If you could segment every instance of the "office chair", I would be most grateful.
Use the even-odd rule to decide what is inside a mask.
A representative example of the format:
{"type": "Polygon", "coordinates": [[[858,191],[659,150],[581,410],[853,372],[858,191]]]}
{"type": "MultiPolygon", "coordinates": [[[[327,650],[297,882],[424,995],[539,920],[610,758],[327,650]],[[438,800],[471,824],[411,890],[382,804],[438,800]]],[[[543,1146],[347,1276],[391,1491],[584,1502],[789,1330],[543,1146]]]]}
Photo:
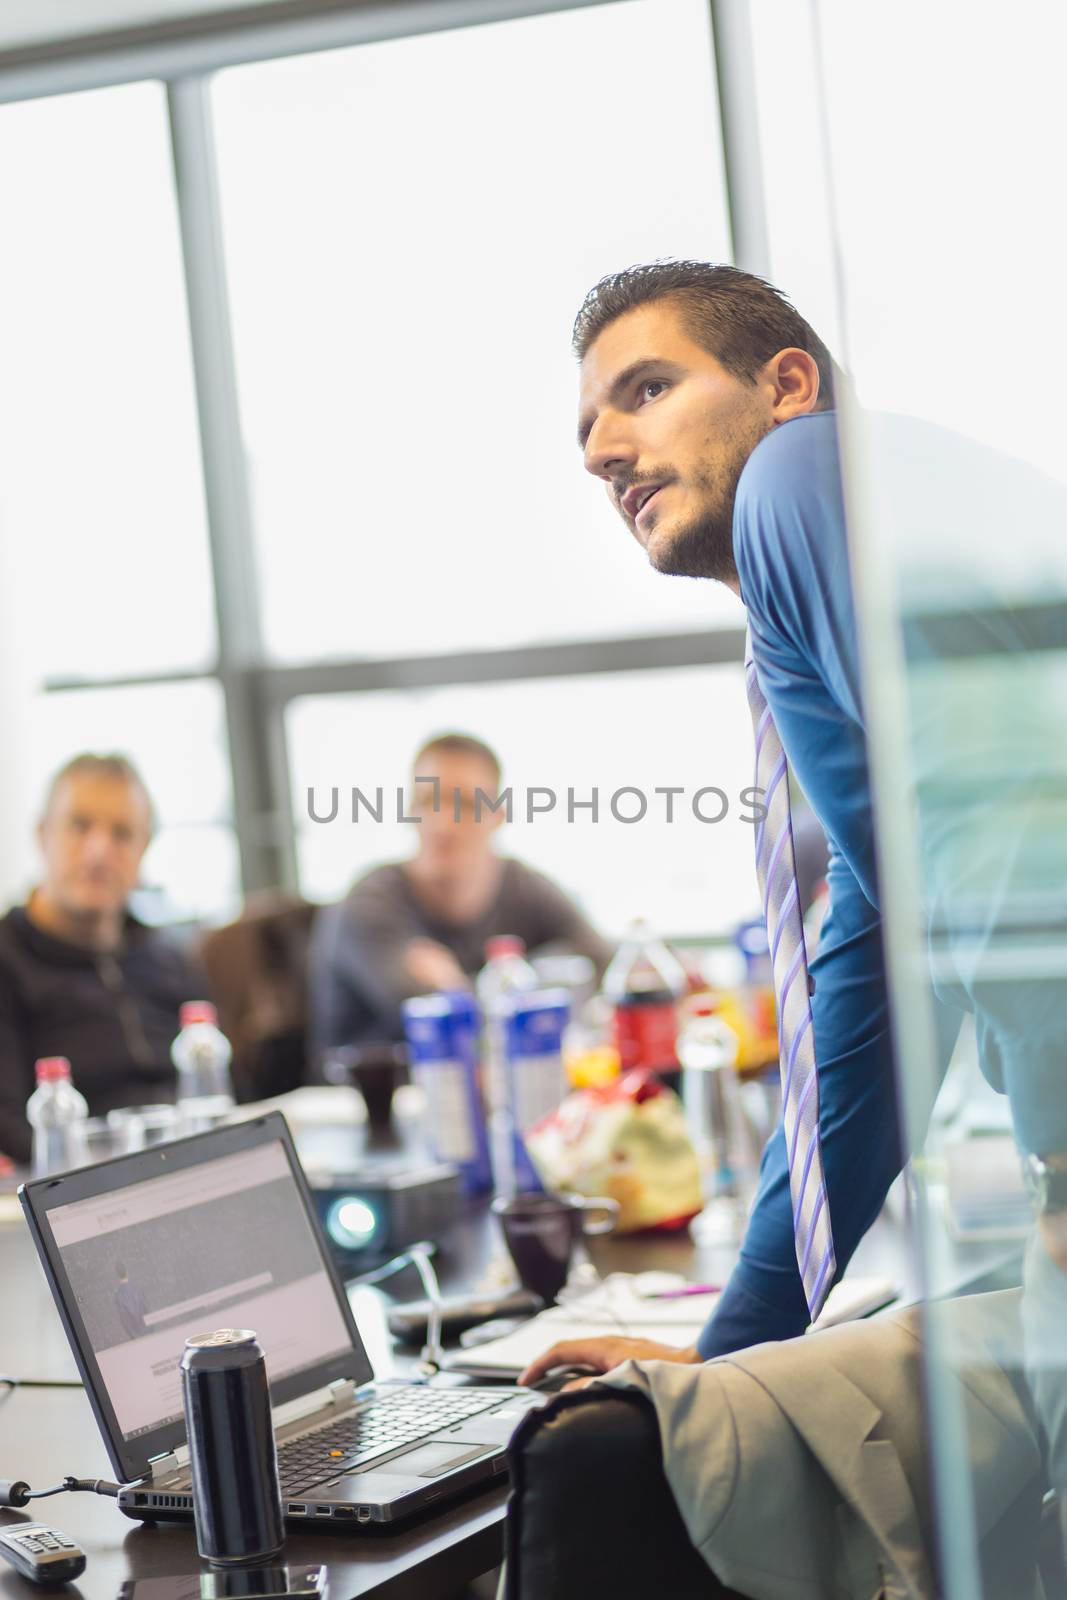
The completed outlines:
{"type": "Polygon", "coordinates": [[[611,1596],[611,1600],[646,1600],[657,1593],[673,1600],[746,1600],[735,1591],[721,1585],[691,1543],[665,1476],[656,1415],[644,1396],[632,1391],[563,1393],[519,1425],[509,1448],[512,1488],[506,1519],[506,1575],[503,1600],[589,1600],[593,1596],[611,1596]]]}
{"type": "Polygon", "coordinates": [[[292,895],[263,894],[249,901],[238,921],[207,931],[201,940],[200,956],[222,1029],[234,1046],[233,1076],[237,1099],[247,1101],[284,1093],[309,1081],[307,978],[308,944],[316,908],[292,895]]]}
{"type": "MultiPolygon", "coordinates": [[[[691,1544],[664,1473],[658,1425],[652,1405],[639,1392],[595,1390],[562,1394],[521,1423],[508,1447],[512,1484],[506,1519],[506,1577],[502,1600],[588,1600],[601,1594],[615,1600],[645,1600],[658,1594],[673,1600],[746,1600],[742,1595],[720,1583],[691,1544]]],[[[1067,1565],[1063,1556],[1067,1524],[1056,1495],[1048,1493],[1043,1503],[1038,1546],[1033,1553],[1045,1600],[1067,1600],[1067,1565]]]]}

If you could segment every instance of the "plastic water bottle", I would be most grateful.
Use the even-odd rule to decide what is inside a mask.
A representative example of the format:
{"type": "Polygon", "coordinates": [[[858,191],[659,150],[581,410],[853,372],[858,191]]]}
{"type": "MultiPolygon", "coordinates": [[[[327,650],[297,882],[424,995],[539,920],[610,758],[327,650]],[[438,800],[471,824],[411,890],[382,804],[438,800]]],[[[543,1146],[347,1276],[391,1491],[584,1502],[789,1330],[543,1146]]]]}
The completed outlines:
{"type": "Polygon", "coordinates": [[[709,1002],[693,1002],[678,1036],[677,1047],[682,1070],[682,1095],[689,1132],[700,1162],[704,1195],[708,1202],[699,1232],[703,1240],[740,1238],[748,1199],[755,1181],[752,1137],[749,1132],[741,1096],[741,1086],[735,1070],[739,1049],[738,1037],[709,1002]]]}
{"type": "Polygon", "coordinates": [[[512,1133],[512,1178],[517,1188],[527,1192],[539,1191],[544,1187],[526,1148],[525,1139],[530,1130],[559,1106],[568,1088],[563,1052],[563,1037],[570,1020],[570,996],[566,989],[557,988],[514,994],[505,1024],[507,1113],[512,1133]]]}
{"type": "Polygon", "coordinates": [[[200,1132],[215,1126],[227,1116],[234,1103],[230,1070],[232,1050],[229,1042],[218,1027],[215,1007],[206,1001],[190,1001],[181,1006],[179,1016],[181,1030],[171,1046],[171,1057],[177,1072],[177,1102],[184,1133],[200,1132]]]}
{"type": "Polygon", "coordinates": [[[412,1078],[424,1096],[426,1141],[435,1160],[457,1164],[467,1192],[483,1193],[491,1189],[492,1179],[486,1118],[478,1081],[480,1019],[477,1001],[468,991],[416,997],[401,1003],[412,1078]]]}
{"type": "Polygon", "coordinates": [[[40,1058],[35,1065],[37,1085],[27,1104],[26,1114],[33,1133],[32,1152],[33,1174],[35,1178],[66,1171],[85,1163],[87,1148],[85,1132],[88,1110],[86,1099],[72,1086],[70,1061],[63,1057],[40,1058]]]}
{"type": "Polygon", "coordinates": [[[485,948],[486,962],[476,981],[476,990],[483,1017],[483,1090],[487,1104],[491,1157],[495,1191],[501,1195],[512,1195],[515,1191],[514,1122],[508,1083],[507,1025],[516,997],[534,992],[538,983],[536,973],[524,958],[525,946],[521,938],[499,935],[487,941],[485,948]]]}

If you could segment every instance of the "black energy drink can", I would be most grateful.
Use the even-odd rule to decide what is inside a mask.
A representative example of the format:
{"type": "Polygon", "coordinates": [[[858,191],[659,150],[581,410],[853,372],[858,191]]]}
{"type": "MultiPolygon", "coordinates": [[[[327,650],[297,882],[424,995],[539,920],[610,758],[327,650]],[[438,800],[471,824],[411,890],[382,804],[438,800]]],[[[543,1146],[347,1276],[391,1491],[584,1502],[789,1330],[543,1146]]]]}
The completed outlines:
{"type": "Polygon", "coordinates": [[[265,1359],[254,1331],[222,1329],[188,1338],[181,1363],[183,1396],[189,1448],[197,1544],[200,1555],[210,1562],[223,1564],[265,1561],[279,1553],[284,1543],[284,1528],[265,1359]]]}

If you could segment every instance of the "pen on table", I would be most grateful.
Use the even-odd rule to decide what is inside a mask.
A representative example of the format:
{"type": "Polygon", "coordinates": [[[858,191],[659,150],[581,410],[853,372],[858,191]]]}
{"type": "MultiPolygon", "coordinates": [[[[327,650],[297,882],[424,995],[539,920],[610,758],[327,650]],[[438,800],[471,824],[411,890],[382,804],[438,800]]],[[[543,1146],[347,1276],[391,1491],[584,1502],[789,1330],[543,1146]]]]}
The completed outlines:
{"type": "Polygon", "coordinates": [[[722,1286],[711,1284],[690,1284],[682,1287],[659,1291],[649,1294],[643,1297],[652,1300],[670,1300],[694,1296],[698,1296],[722,1292],[722,1286]]]}

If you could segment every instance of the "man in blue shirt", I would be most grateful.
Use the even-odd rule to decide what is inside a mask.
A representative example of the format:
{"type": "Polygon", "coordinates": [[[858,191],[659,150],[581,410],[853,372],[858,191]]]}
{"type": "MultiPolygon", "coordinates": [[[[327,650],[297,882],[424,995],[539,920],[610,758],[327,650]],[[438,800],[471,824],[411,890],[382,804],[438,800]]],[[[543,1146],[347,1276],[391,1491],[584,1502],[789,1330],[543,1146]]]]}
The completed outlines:
{"type": "MultiPolygon", "coordinates": [[[[598,283],[579,312],[573,342],[581,363],[579,439],[586,461],[657,571],[725,582],[746,604],[757,687],[783,751],[830,842],[829,905],[809,983],[819,1099],[818,1143],[839,1278],[904,1160],[892,1061],[863,706],[833,405],[834,364],[815,333],[770,285],[732,268],[682,261],[633,268],[598,283]]],[[[1027,465],[908,419],[879,419],[879,506],[895,538],[930,530],[931,549],[912,565],[901,614],[908,671],[911,801],[918,810],[922,909],[943,1065],[964,1011],[974,1013],[981,1070],[1007,1097],[1038,1217],[1024,1254],[1020,1349],[1006,1353],[1024,1371],[1041,1429],[1047,1478],[1067,1499],[1067,1095],[1067,990],[1062,963],[1067,856],[1062,823],[1063,611],[1019,592],[999,559],[1005,539],[1056,549],[1065,521],[1063,492],[1027,465]]],[[[804,1331],[810,1313],[796,1258],[811,1259],[794,1230],[785,1135],[780,1125],[764,1153],[759,1189],[735,1271],[696,1344],[682,1351],[650,1341],[612,1337],[557,1344],[522,1374],[528,1384],[555,1367],[581,1365],[602,1373],[630,1359],[697,1362],[804,1331]]]]}
{"type": "MultiPolygon", "coordinates": [[[[682,262],[630,269],[595,286],[579,313],[573,342],[581,363],[579,439],[588,471],[603,480],[610,498],[657,571],[723,581],[745,602],[758,676],[793,771],[830,840],[830,908],[810,970],[823,1160],[839,1277],[875,1217],[902,1162],[890,1043],[862,707],[833,404],[834,363],[816,333],[771,286],[733,268],[682,262]]],[[[784,1133],[780,1126],[764,1154],[760,1187],[736,1269],[696,1346],[684,1351],[637,1340],[611,1338],[553,1347],[522,1376],[529,1382],[565,1362],[607,1370],[628,1357],[696,1361],[804,1331],[809,1315],[796,1258],[784,1133]]]]}

